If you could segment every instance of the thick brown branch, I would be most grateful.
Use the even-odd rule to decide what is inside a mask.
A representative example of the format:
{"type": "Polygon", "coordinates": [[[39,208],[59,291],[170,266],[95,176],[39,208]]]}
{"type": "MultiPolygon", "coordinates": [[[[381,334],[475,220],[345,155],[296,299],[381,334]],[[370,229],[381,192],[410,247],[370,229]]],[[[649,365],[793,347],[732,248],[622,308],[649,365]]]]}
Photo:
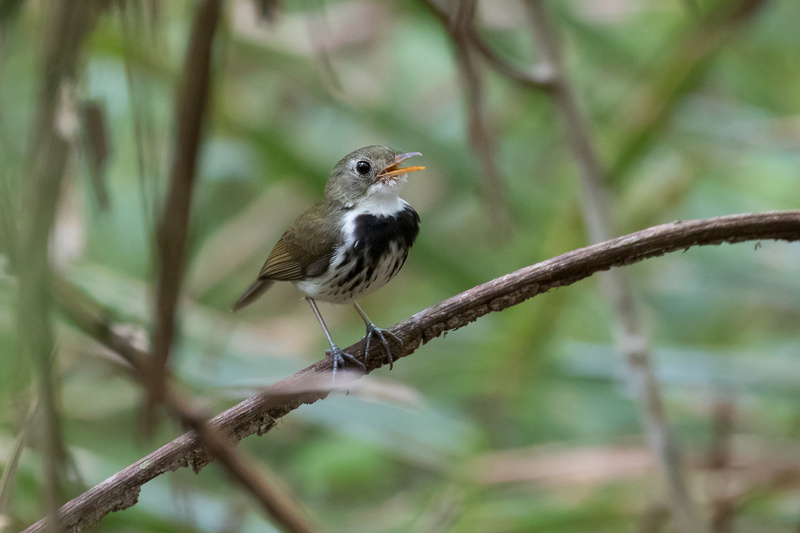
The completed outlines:
{"type": "MultiPolygon", "coordinates": [[[[416,351],[421,345],[447,332],[464,326],[486,314],[503,310],[556,287],[567,286],[601,271],[696,246],[769,239],[774,240],[800,241],[800,210],[757,214],[748,214],[665,224],[570,252],[516,271],[468,290],[412,316],[390,329],[404,340],[404,347],[393,350],[395,361],[416,351]]],[[[165,472],[192,465],[196,473],[212,459],[194,432],[189,432],[172,441],[61,507],[61,520],[68,531],[80,531],[96,523],[108,513],[129,507],[135,503],[142,485],[165,472]]],[[[216,416],[209,425],[236,441],[255,433],[262,434],[272,428],[278,419],[300,406],[326,397],[329,392],[318,385],[327,381],[332,364],[327,358],[310,366],[216,416]]],[[[346,349],[363,361],[364,341],[346,349]]],[[[370,371],[385,364],[372,357],[366,365],[370,371]]],[[[41,521],[28,528],[28,532],[44,531],[41,521]]]]}

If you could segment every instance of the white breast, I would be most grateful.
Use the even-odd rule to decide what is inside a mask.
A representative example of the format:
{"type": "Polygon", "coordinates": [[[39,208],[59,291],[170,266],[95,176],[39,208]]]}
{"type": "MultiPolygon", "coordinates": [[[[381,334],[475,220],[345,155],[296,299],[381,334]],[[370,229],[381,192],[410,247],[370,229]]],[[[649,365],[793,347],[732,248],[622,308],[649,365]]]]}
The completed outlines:
{"type": "Polygon", "coordinates": [[[315,299],[337,303],[349,303],[382,287],[395,276],[403,265],[409,249],[400,246],[399,242],[392,240],[388,241],[378,263],[372,265],[367,259],[366,251],[357,241],[356,221],[360,215],[373,215],[379,217],[393,216],[409,207],[408,203],[393,194],[378,194],[368,198],[358,206],[348,211],[343,218],[343,245],[338,248],[332,258],[328,270],[321,276],[295,283],[298,289],[315,299]]]}

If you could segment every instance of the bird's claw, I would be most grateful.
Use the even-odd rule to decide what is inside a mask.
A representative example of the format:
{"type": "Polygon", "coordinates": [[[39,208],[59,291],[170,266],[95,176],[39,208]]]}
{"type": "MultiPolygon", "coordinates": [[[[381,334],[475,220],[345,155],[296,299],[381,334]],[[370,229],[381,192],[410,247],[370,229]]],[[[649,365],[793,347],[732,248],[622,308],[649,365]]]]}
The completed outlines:
{"type": "Polygon", "coordinates": [[[378,337],[383,345],[386,353],[386,356],[389,362],[390,370],[393,368],[393,358],[391,350],[384,334],[392,337],[400,346],[404,345],[402,341],[398,336],[387,330],[380,328],[372,323],[368,323],[366,331],[365,362],[368,358],[370,353],[371,340],[374,335],[378,337]]]}
{"type": "Polygon", "coordinates": [[[336,346],[332,346],[330,350],[326,350],[326,355],[333,357],[333,368],[332,375],[335,380],[336,372],[339,367],[344,368],[346,363],[358,367],[363,371],[366,371],[366,366],[352,355],[342,350],[336,346]]]}

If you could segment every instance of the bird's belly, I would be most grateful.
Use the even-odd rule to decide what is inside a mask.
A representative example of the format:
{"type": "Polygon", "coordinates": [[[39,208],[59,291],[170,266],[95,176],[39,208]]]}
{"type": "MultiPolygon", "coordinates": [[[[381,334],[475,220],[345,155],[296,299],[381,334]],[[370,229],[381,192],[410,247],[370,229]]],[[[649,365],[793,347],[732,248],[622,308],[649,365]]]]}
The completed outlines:
{"type": "Polygon", "coordinates": [[[395,242],[389,242],[379,258],[363,249],[359,250],[351,248],[339,252],[331,259],[331,265],[323,275],[296,282],[297,288],[310,297],[323,301],[338,303],[349,303],[382,287],[394,277],[402,267],[408,254],[408,249],[395,242]]]}

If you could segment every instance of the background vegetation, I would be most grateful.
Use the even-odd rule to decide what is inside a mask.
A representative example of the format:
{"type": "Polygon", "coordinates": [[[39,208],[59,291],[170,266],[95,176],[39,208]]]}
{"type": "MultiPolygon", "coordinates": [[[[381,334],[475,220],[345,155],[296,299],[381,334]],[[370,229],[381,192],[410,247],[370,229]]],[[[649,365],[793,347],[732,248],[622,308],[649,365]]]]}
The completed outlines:
{"type": "MultiPolygon", "coordinates": [[[[464,48],[424,2],[359,0],[287,2],[232,0],[225,3],[213,50],[210,99],[190,219],[188,257],[179,317],[180,332],[169,363],[180,389],[213,414],[321,358],[326,344],[312,314],[291,285],[276,286],[251,309],[232,315],[229,306],[256,274],[271,246],[299,212],[319,197],[332,164],[354,148],[376,143],[423,153],[427,171],[411,176],[404,196],[422,215],[422,234],[400,276],[360,304],[384,328],[478,283],[586,244],[580,172],[550,90],[516,83],[475,50],[464,64],[464,48]],[[491,180],[493,160],[501,179],[491,180]]],[[[647,445],[637,396],[628,384],[629,369],[615,342],[616,313],[593,278],[482,319],[423,347],[413,356],[362,379],[352,391],[295,411],[263,438],[250,437],[239,445],[279,476],[322,530],[363,532],[666,531],[673,529],[662,471],[647,445]]],[[[55,2],[0,2],[0,472],[0,531],[18,531],[47,513],[46,493],[64,503],[184,431],[168,417],[148,433],[140,430],[145,394],[123,361],[77,328],[67,305],[54,310],[51,370],[25,349],[42,332],[26,329],[21,291],[19,254],[35,221],[47,217],[27,195],[38,160],[36,121],[46,100],[57,106],[58,128],[68,145],[59,188],[37,191],[58,201],[48,250],[56,286],[64,280],[96,304],[116,332],[145,348],[155,324],[156,234],[176,142],[175,100],[197,1],[110,2],[91,28],[77,58],[75,79],[43,101],[47,40],[55,2]],[[48,433],[37,421],[44,388],[50,391],[61,431],[48,433]],[[56,439],[61,486],[55,491],[45,458],[56,439]]],[[[616,236],[661,223],[735,213],[797,208],[800,203],[800,2],[574,0],[547,3],[572,86],[607,180],[616,236]]],[[[687,466],[689,492],[714,531],[795,531],[800,527],[799,398],[800,246],[766,242],[693,249],[626,268],[670,424],[687,466]]],[[[263,531],[272,527],[249,496],[214,463],[196,475],[184,468],[145,484],[136,507],[106,516],[96,531],[263,531]]],[[[530,74],[541,56],[525,4],[506,0],[477,3],[478,37],[510,65],[530,74]]],[[[322,309],[341,347],[363,336],[363,325],[350,307],[326,305],[322,309]]],[[[447,14],[464,8],[456,2],[443,7],[447,14]]]]}

